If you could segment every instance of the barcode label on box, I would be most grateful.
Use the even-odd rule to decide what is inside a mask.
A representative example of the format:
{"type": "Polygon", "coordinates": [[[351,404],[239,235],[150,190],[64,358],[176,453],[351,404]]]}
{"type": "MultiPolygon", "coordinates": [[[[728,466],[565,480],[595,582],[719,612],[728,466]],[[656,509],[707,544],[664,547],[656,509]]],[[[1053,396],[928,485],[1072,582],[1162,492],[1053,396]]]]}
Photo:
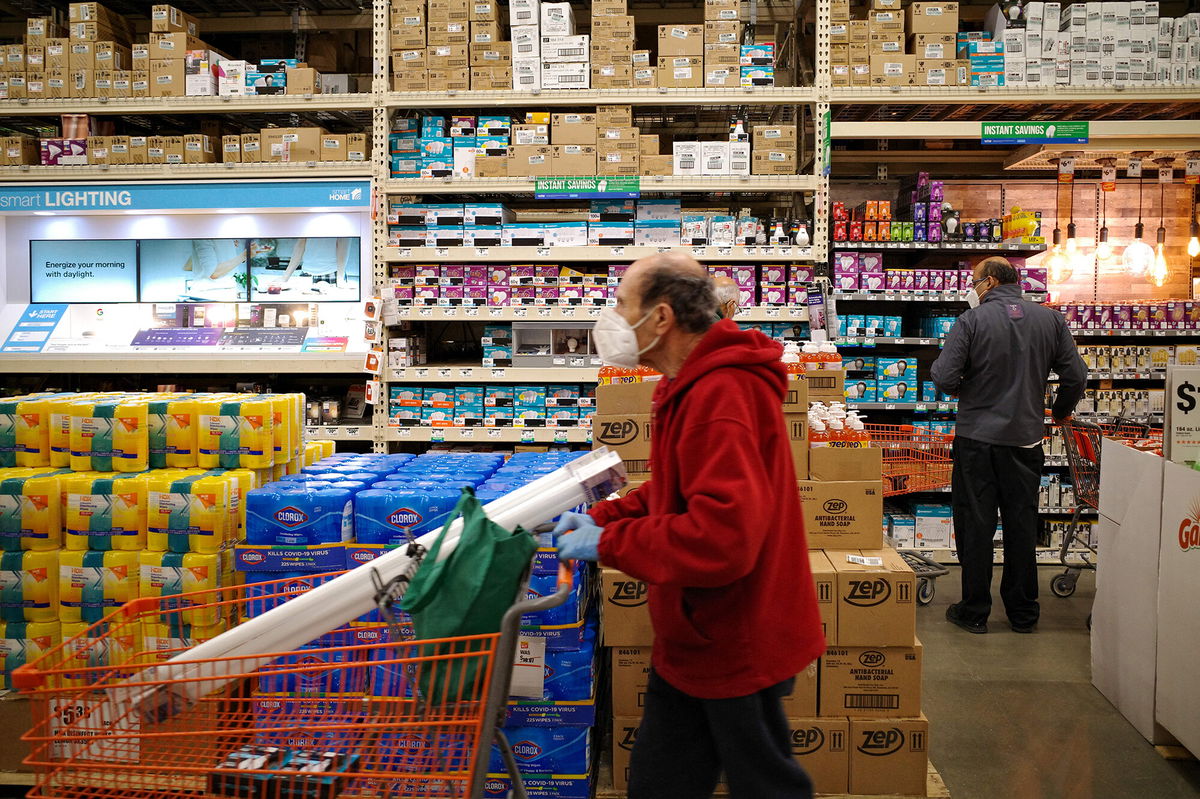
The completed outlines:
{"type": "Polygon", "coordinates": [[[899,709],[900,705],[900,698],[898,694],[884,695],[870,695],[848,694],[844,697],[844,709],[870,710],[899,709]]]}
{"type": "Polygon", "coordinates": [[[670,33],[671,37],[679,39],[688,39],[688,31],[683,28],[672,28],[670,33]]]}

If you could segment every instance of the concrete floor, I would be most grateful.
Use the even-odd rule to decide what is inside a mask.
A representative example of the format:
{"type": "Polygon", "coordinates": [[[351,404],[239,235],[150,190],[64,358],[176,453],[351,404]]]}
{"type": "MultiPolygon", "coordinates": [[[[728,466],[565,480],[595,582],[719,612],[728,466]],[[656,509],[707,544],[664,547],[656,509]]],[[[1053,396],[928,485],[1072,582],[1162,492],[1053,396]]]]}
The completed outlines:
{"type": "MultiPolygon", "coordinates": [[[[931,760],[942,775],[953,799],[995,799],[1002,796],[1023,799],[1175,799],[1200,797],[1200,762],[1165,761],[1091,684],[1089,638],[1085,622],[1094,595],[1094,576],[1085,572],[1073,597],[1060,600],[1047,589],[1054,569],[1042,567],[1041,621],[1035,635],[1017,635],[1009,629],[997,594],[987,635],[971,635],[945,621],[945,608],[960,597],[958,568],[936,582],[936,597],[928,607],[918,608],[918,634],[924,645],[924,710],[931,722],[931,760]]],[[[993,586],[999,586],[998,566],[993,586]]]]}

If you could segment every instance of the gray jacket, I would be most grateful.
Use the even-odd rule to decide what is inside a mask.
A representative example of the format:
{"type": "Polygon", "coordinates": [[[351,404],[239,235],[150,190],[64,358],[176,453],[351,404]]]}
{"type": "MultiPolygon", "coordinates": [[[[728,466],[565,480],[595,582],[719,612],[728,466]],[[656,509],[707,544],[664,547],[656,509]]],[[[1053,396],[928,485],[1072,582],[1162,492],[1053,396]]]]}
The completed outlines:
{"type": "Polygon", "coordinates": [[[959,398],[955,435],[996,445],[1027,446],[1044,439],[1045,394],[1049,371],[1058,373],[1060,382],[1052,413],[1056,419],[1071,414],[1085,392],[1087,371],[1064,319],[1058,311],[1024,300],[1019,285],[1005,284],[988,291],[979,306],[962,314],[948,335],[944,349],[932,367],[931,376],[939,390],[959,398]]]}

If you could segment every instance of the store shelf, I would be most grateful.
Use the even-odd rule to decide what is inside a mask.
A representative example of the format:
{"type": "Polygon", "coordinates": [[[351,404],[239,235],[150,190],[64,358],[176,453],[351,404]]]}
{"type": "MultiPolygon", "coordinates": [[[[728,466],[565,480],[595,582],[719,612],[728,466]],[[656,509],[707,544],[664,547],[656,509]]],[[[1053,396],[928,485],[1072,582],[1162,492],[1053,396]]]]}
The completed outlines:
{"type": "Polygon", "coordinates": [[[1042,252],[1047,249],[1046,245],[1009,244],[984,242],[941,242],[937,243],[921,242],[875,241],[832,241],[831,246],[836,251],[880,251],[969,253],[974,252],[1014,252],[1033,253],[1042,252]]]}
{"type": "Polygon", "coordinates": [[[221,354],[165,353],[157,352],[130,352],[46,353],[22,355],[0,355],[0,374],[52,373],[57,374],[79,373],[162,374],[336,374],[361,373],[363,362],[363,353],[233,353],[221,354]]]}
{"type": "MultiPolygon", "coordinates": [[[[1072,515],[1075,511],[1075,507],[1039,507],[1039,514],[1046,515],[1072,515]]],[[[1091,508],[1084,508],[1080,514],[1081,518],[1098,517],[1098,511],[1091,508]]]]}
{"type": "Polygon", "coordinates": [[[144,180],[163,179],[186,180],[241,179],[286,179],[328,177],[351,177],[370,178],[373,166],[367,162],[339,162],[306,162],[246,164],[236,163],[190,164],[56,166],[20,166],[0,167],[0,181],[28,181],[33,182],[101,180],[144,180]]]}
{"type": "Polygon", "coordinates": [[[908,402],[892,403],[870,402],[855,402],[851,400],[847,402],[847,407],[856,410],[902,410],[920,412],[953,412],[957,410],[957,402],[908,402]]]}
{"type": "Polygon", "coordinates": [[[811,261],[813,257],[812,247],[648,247],[642,246],[512,247],[496,246],[492,247],[384,247],[380,252],[382,260],[392,262],[449,263],[492,262],[496,263],[549,262],[610,262],[614,259],[627,262],[662,252],[679,251],[688,253],[699,260],[724,262],[811,261]]]}
{"type": "MultiPolygon", "coordinates": [[[[1088,371],[1087,380],[1165,380],[1166,374],[1166,369],[1152,369],[1144,371],[1117,372],[1107,371],[1088,371]]],[[[1052,373],[1049,378],[1050,382],[1058,382],[1060,378],[1052,373]]]]}
{"type": "MultiPolygon", "coordinates": [[[[403,309],[400,315],[400,321],[457,321],[472,320],[505,322],[522,320],[545,321],[568,321],[593,322],[603,309],[598,307],[413,307],[403,309]]],[[[740,323],[808,321],[807,307],[788,306],[784,307],[757,307],[742,309],[734,319],[740,323]]]]}
{"type": "Polygon", "coordinates": [[[1200,102],[1200,87],[1146,86],[1111,86],[1089,87],[1051,85],[1039,88],[1027,86],[1015,87],[964,87],[914,86],[892,87],[834,87],[829,90],[829,98],[832,104],[1030,104],[1045,103],[1064,104],[1200,102]]]}
{"type": "Polygon", "coordinates": [[[1194,330],[1123,330],[1119,329],[1105,330],[1083,330],[1071,329],[1072,337],[1111,337],[1134,338],[1186,337],[1196,338],[1199,334],[1194,330]]]}
{"type": "Polygon", "coordinates": [[[1066,456],[1046,456],[1044,462],[1044,466],[1064,467],[1068,466],[1069,462],[1066,456]]]}
{"type": "MultiPolygon", "coordinates": [[[[818,179],[811,175],[762,176],[643,176],[639,178],[641,192],[690,192],[713,193],[740,192],[792,192],[815,191],[818,186],[818,179]]],[[[477,178],[417,178],[389,179],[384,185],[388,193],[409,194],[533,194],[536,188],[537,177],[477,178]]]]}
{"type": "MultiPolygon", "coordinates": [[[[960,302],[965,304],[964,291],[849,291],[835,290],[832,295],[839,301],[913,302],[960,302]]],[[[1047,297],[1046,293],[1034,292],[1026,292],[1023,297],[1034,302],[1043,302],[1047,297]]]]}
{"type": "Polygon", "coordinates": [[[360,441],[371,442],[373,438],[373,425],[369,424],[349,425],[305,426],[305,437],[310,440],[323,439],[338,441],[360,441]]]}
{"type": "Polygon", "coordinates": [[[440,428],[418,427],[388,427],[385,437],[388,442],[440,442],[517,443],[591,443],[591,427],[553,428],[532,428],[458,427],[440,428]]]}
{"type": "Polygon", "coordinates": [[[212,114],[243,113],[328,111],[369,110],[373,107],[373,95],[364,93],[354,94],[279,95],[238,97],[206,96],[191,96],[164,98],[109,98],[0,100],[0,116],[58,116],[69,108],[72,113],[137,115],[150,114],[212,114]]]}
{"type": "Polygon", "coordinates": [[[388,381],[399,383],[456,383],[466,381],[477,383],[590,383],[598,381],[598,367],[559,366],[549,367],[494,367],[459,365],[434,365],[390,370],[387,374],[388,381]]]}
{"type": "Polygon", "coordinates": [[[836,340],[836,347],[870,347],[886,345],[941,346],[945,340],[940,338],[908,337],[851,337],[836,340]]]}
{"type": "Polygon", "coordinates": [[[552,107],[616,104],[652,106],[757,105],[784,105],[816,102],[818,92],[812,87],[764,87],[736,88],[706,88],[590,89],[550,89],[534,91],[504,91],[390,92],[385,97],[385,104],[389,109],[400,110],[439,108],[552,107]]]}

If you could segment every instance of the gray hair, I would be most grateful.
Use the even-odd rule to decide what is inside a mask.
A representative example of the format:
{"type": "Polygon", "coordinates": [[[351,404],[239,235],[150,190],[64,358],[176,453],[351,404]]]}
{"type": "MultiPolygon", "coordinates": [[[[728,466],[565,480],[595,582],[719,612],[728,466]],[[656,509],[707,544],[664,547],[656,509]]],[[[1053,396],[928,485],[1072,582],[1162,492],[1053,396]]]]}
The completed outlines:
{"type": "Polygon", "coordinates": [[[672,308],[679,327],[686,332],[696,334],[707,332],[717,316],[719,304],[712,279],[707,275],[697,275],[666,265],[650,267],[643,279],[641,289],[641,308],[646,312],[655,304],[664,302],[672,308]]]}
{"type": "Polygon", "coordinates": [[[1018,272],[1007,259],[999,256],[990,256],[981,263],[981,278],[992,277],[1001,285],[1014,284],[1020,282],[1020,276],[1018,272]]]}

